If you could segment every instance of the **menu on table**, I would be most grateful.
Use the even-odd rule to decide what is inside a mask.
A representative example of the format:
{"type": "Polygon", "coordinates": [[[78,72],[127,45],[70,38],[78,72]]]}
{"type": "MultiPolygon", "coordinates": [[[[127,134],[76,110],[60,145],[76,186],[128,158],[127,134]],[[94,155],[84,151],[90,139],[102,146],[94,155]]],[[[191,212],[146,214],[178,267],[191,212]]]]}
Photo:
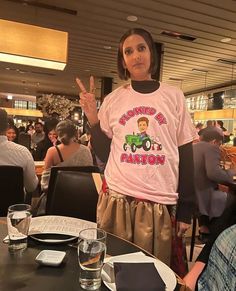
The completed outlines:
{"type": "Polygon", "coordinates": [[[62,234],[74,236],[79,236],[79,232],[84,229],[87,228],[96,228],[97,224],[93,222],[86,221],[81,219],[63,216],[58,216],[51,215],[47,216],[41,216],[32,218],[29,231],[29,235],[44,233],[53,234],[62,234]]]}

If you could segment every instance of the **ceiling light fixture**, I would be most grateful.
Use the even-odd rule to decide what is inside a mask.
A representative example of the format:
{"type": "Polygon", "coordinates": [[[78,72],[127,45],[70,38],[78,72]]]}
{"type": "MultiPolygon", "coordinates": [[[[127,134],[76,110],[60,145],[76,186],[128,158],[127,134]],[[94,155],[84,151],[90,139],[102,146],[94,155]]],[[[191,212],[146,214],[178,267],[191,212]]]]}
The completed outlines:
{"type": "Polygon", "coordinates": [[[187,61],[183,59],[179,59],[178,62],[183,63],[187,61]]]}
{"type": "Polygon", "coordinates": [[[68,40],[68,33],[66,32],[26,24],[0,19],[0,61],[5,62],[46,68],[51,69],[62,70],[65,68],[67,60],[68,40]]]}
{"type": "Polygon", "coordinates": [[[111,46],[107,45],[104,45],[103,48],[107,50],[111,50],[111,46]]]}
{"type": "Polygon", "coordinates": [[[226,43],[231,41],[233,39],[229,38],[224,38],[220,40],[221,42],[226,43]]]}
{"type": "Polygon", "coordinates": [[[127,15],[127,20],[131,22],[136,22],[138,19],[138,17],[134,15],[129,15],[128,17],[127,15]]]}
{"type": "Polygon", "coordinates": [[[193,68],[192,71],[200,73],[208,73],[208,71],[203,69],[201,69],[193,68]]]}

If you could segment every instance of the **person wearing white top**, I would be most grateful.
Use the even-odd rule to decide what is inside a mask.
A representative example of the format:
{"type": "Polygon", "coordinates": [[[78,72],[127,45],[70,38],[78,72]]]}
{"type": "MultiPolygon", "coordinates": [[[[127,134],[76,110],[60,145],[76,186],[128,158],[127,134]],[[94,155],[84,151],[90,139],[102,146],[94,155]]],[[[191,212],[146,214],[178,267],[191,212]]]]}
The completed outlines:
{"type": "Polygon", "coordinates": [[[31,154],[27,148],[23,146],[7,140],[6,132],[8,125],[8,116],[6,111],[0,108],[0,165],[6,165],[19,166],[23,168],[24,182],[24,186],[27,192],[33,192],[37,187],[38,183],[38,179],[35,172],[35,168],[33,159],[31,154]]]}

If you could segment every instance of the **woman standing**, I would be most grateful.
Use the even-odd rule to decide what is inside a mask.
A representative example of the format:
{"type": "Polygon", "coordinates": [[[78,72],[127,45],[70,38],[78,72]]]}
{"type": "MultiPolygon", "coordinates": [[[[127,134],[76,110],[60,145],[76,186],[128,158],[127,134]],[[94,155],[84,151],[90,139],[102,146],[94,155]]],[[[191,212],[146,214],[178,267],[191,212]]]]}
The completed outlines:
{"type": "Polygon", "coordinates": [[[108,188],[100,194],[97,211],[98,217],[98,225],[105,230],[132,241],[147,250],[153,253],[165,263],[170,264],[172,235],[175,231],[172,227],[171,219],[174,207],[177,203],[177,232],[180,237],[189,227],[194,205],[192,142],[197,135],[185,106],[185,98],[180,90],[152,79],[152,75],[157,71],[157,61],[154,42],[148,31],[138,28],[127,31],[120,40],[118,52],[118,69],[119,77],[124,80],[131,79],[131,83],[121,86],[106,97],[97,116],[96,103],[94,96],[94,79],[90,77],[90,89],[88,93],[80,79],[76,80],[81,91],[80,102],[91,126],[92,140],[92,145],[99,158],[104,161],[108,158],[105,175],[108,188]]]}

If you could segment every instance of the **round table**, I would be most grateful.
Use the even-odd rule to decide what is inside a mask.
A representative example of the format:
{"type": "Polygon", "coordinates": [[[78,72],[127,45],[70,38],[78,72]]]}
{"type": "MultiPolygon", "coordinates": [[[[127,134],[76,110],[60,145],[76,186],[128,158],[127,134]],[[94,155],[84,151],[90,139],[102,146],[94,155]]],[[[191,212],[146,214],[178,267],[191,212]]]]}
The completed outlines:
{"type": "MultiPolygon", "coordinates": [[[[85,290],[79,287],[79,267],[78,262],[77,249],[66,244],[48,245],[36,242],[29,238],[28,248],[20,253],[20,251],[14,254],[9,253],[8,249],[8,245],[3,243],[2,240],[7,234],[6,219],[0,219],[0,290],[5,291],[17,291],[15,290],[24,291],[66,291],[64,290],[72,291],[85,290]],[[45,249],[49,249],[66,251],[66,261],[59,267],[54,267],[40,266],[34,261],[39,252],[45,249]]],[[[131,243],[111,234],[108,234],[107,239],[107,254],[112,255],[118,255],[140,251],[146,252],[137,246],[131,243]]],[[[180,284],[177,284],[176,290],[184,290],[180,284]]],[[[108,290],[103,283],[100,289],[102,291],[108,290]]]]}

